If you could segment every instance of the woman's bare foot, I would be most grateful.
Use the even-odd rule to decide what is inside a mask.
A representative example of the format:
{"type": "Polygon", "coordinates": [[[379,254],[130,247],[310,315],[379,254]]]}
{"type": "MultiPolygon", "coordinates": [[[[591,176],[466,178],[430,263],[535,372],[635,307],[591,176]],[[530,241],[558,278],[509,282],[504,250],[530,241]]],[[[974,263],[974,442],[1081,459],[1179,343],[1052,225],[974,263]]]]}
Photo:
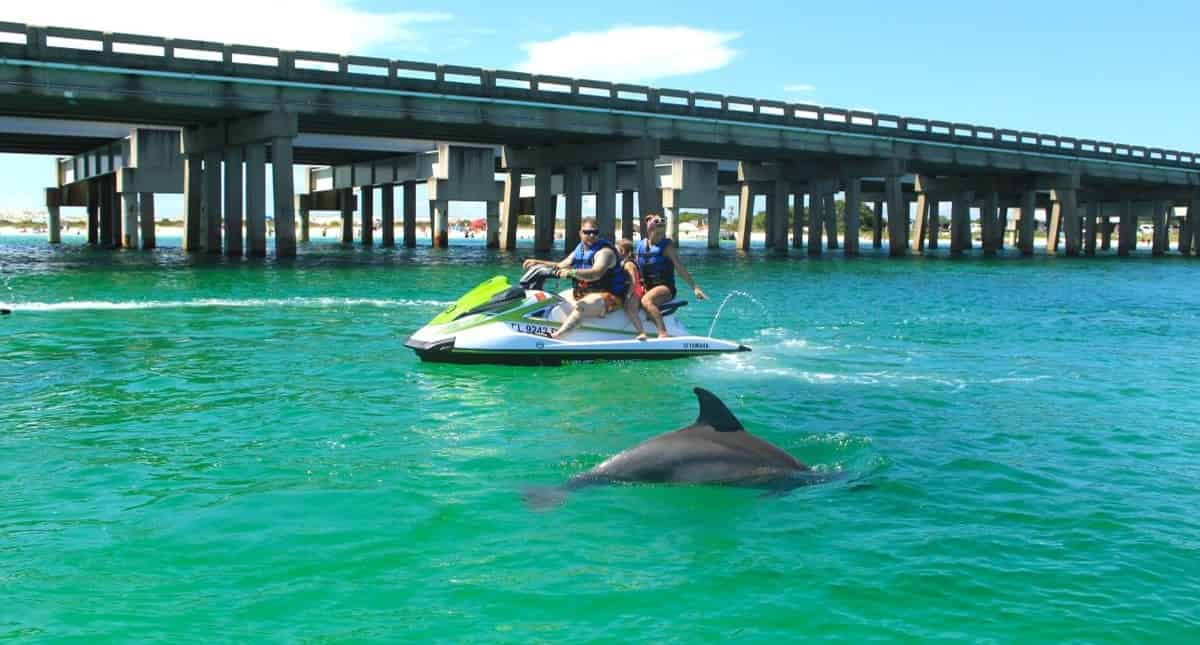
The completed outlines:
{"type": "Polygon", "coordinates": [[[645,333],[643,332],[644,333],[640,333],[636,336],[636,340],[641,341],[646,341],[647,337],[645,333]]]}
{"type": "Polygon", "coordinates": [[[658,338],[662,339],[669,338],[670,336],[667,332],[663,331],[659,331],[661,332],[658,332],[658,338]]]}

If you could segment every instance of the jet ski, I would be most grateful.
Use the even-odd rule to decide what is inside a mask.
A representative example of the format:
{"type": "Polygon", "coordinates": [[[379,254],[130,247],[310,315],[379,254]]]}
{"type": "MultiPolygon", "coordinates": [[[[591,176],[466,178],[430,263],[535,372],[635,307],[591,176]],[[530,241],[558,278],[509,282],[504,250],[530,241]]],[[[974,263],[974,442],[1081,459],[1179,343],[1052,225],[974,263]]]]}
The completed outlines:
{"type": "Polygon", "coordinates": [[[654,324],[641,312],[648,337],[640,341],[636,339],[637,332],[622,310],[613,311],[602,318],[588,318],[561,339],[552,339],[551,335],[572,310],[574,301],[570,287],[558,294],[543,289],[546,280],[553,276],[553,267],[538,265],[529,269],[514,287],[505,276],[496,276],[476,286],[414,333],[404,343],[424,361],[436,362],[538,365],[557,365],[564,361],[587,360],[671,359],[694,356],[749,351],[748,347],[735,342],[690,334],[678,319],[677,311],[688,303],[674,299],[660,307],[669,338],[656,338],[654,324]]]}

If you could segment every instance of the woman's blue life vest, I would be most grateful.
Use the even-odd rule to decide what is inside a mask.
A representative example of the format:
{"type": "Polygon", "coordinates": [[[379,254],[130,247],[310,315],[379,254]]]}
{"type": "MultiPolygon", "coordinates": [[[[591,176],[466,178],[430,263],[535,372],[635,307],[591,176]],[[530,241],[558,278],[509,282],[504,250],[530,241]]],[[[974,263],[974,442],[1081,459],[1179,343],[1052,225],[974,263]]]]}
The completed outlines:
{"type": "Polygon", "coordinates": [[[669,238],[664,237],[654,244],[649,244],[648,239],[640,239],[636,250],[637,262],[646,291],[658,285],[667,285],[674,293],[675,287],[674,265],[669,257],[665,255],[665,250],[674,242],[669,238]]]}
{"type": "Polygon", "coordinates": [[[625,272],[620,269],[620,256],[613,244],[607,240],[599,239],[591,247],[585,249],[581,242],[573,252],[572,268],[577,270],[592,268],[596,253],[605,248],[610,249],[616,260],[613,266],[601,277],[590,281],[577,279],[573,280],[575,297],[578,298],[588,293],[607,292],[623,299],[628,288],[625,272]]]}

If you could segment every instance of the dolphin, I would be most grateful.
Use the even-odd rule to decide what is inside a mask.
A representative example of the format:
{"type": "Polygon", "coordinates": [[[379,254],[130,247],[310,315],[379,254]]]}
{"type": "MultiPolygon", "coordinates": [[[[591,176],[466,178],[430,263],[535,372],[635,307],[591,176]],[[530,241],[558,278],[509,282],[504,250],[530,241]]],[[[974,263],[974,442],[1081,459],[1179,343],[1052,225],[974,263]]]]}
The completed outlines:
{"type": "Polygon", "coordinates": [[[816,472],[781,449],[747,432],[740,422],[714,394],[698,386],[694,391],[699,403],[699,415],[692,425],[656,436],[619,453],[590,470],[575,476],[559,487],[527,489],[524,495],[526,502],[535,509],[546,509],[564,502],[568,492],[589,486],[613,483],[659,483],[710,484],[764,488],[779,492],[834,479],[838,474],[816,472]]]}

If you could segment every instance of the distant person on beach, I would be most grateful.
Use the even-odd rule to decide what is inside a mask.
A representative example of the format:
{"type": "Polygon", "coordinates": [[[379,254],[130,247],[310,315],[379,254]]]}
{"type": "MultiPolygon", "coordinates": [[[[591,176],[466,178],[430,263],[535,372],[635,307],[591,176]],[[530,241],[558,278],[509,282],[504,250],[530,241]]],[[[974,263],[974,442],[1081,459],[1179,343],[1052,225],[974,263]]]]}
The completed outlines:
{"type": "Polygon", "coordinates": [[[622,306],[626,290],[625,273],[618,268],[618,255],[612,243],[600,237],[596,222],[593,218],[586,218],[581,221],[580,242],[573,252],[558,262],[528,258],[522,263],[525,269],[541,264],[555,267],[554,272],[555,277],[570,277],[573,282],[574,305],[571,312],[551,337],[557,339],[574,329],[583,318],[600,318],[622,306]]]}
{"type": "Polygon", "coordinates": [[[646,218],[647,237],[640,240],[637,249],[637,263],[646,293],[641,299],[641,304],[655,323],[660,339],[668,336],[659,306],[673,299],[676,295],[675,271],[691,286],[697,299],[704,301],[707,297],[684,266],[677,252],[675,243],[672,239],[665,237],[663,218],[657,214],[648,214],[646,218]]]}
{"type": "Polygon", "coordinates": [[[623,239],[617,242],[616,246],[620,259],[620,268],[625,274],[628,291],[625,298],[625,312],[628,318],[638,333],[636,339],[640,341],[646,340],[646,336],[640,315],[641,299],[644,295],[645,291],[634,255],[634,243],[628,239],[623,239]]]}

